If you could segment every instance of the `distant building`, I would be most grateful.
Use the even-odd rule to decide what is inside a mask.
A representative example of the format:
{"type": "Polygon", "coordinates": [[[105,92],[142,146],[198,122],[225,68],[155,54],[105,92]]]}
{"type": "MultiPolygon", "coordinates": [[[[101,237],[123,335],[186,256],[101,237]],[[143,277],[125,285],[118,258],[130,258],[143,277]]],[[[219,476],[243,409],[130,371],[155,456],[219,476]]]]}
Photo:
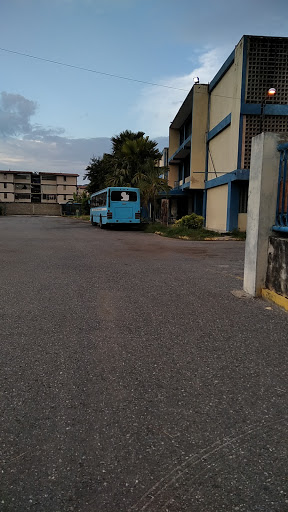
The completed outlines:
{"type": "Polygon", "coordinates": [[[10,203],[28,203],[65,204],[69,199],[73,199],[73,194],[77,192],[77,180],[78,174],[41,172],[37,173],[21,171],[8,171],[0,170],[0,201],[10,203]]]}
{"type": "Polygon", "coordinates": [[[160,174],[160,177],[163,178],[167,179],[168,177],[168,171],[169,153],[169,149],[168,147],[164,147],[162,153],[161,159],[157,162],[159,168],[165,168],[162,174],[160,174]]]}
{"type": "Polygon", "coordinates": [[[172,188],[169,197],[170,216],[174,219],[193,212],[204,215],[206,228],[222,231],[230,231],[234,229],[246,230],[246,226],[249,173],[252,137],[264,131],[280,133],[288,132],[288,93],[287,80],[288,58],[288,38],[280,37],[248,36],[244,35],[209,85],[195,83],[176,115],[170,126],[169,139],[169,184],[172,188]],[[276,88],[276,95],[269,97],[267,91],[271,88],[276,88]]]}
{"type": "Polygon", "coordinates": [[[87,188],[87,186],[85,185],[77,185],[77,195],[82,195],[83,191],[84,192],[88,195],[89,195],[87,188]]]}

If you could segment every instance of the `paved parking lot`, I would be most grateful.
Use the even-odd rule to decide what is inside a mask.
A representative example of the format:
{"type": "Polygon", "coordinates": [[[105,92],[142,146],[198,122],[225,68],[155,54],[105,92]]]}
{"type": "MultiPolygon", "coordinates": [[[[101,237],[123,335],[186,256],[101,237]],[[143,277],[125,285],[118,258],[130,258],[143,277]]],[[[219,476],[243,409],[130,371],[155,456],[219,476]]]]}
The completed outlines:
{"type": "Polygon", "coordinates": [[[2,467],[1,510],[8,512],[130,512],[198,512],[239,511],[284,512],[288,510],[287,479],[287,313],[261,300],[236,298],[231,292],[242,288],[244,242],[195,242],[172,240],[141,232],[102,230],[87,223],[66,218],[0,217],[1,351],[1,401],[2,467]]]}

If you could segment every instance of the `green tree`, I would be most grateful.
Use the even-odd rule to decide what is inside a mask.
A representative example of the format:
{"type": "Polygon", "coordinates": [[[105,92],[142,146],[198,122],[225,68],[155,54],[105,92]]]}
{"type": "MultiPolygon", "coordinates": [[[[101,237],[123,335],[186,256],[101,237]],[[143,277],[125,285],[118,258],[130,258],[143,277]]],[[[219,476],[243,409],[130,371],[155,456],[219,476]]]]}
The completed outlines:
{"type": "Polygon", "coordinates": [[[135,176],[139,176],[136,182],[140,180],[140,176],[144,174],[143,170],[148,161],[151,165],[162,156],[157,147],[157,142],[150,140],[149,137],[145,137],[143,132],[134,133],[126,131],[121,133],[118,137],[113,138],[113,149],[111,170],[108,175],[106,183],[111,186],[135,186],[135,176]]]}
{"type": "Polygon", "coordinates": [[[132,132],[127,130],[111,138],[112,148],[112,154],[104,154],[102,158],[91,158],[90,163],[87,167],[84,178],[89,180],[89,184],[87,188],[90,194],[107,186],[137,186],[145,181],[146,169],[150,169],[154,168],[156,162],[161,158],[161,154],[157,148],[157,142],[152,140],[142,132],[132,132]]]}
{"type": "Polygon", "coordinates": [[[89,180],[87,187],[87,191],[91,194],[96,191],[100,190],[106,186],[105,182],[106,182],[107,175],[109,171],[109,165],[108,161],[111,159],[111,155],[105,153],[102,158],[97,158],[94,156],[90,159],[90,163],[86,168],[86,173],[83,178],[89,180]]]}
{"type": "Polygon", "coordinates": [[[121,152],[122,147],[125,142],[129,140],[135,140],[144,137],[145,133],[140,131],[136,132],[132,132],[129,130],[125,130],[118,135],[111,138],[112,146],[112,151],[115,156],[118,152],[121,152]]]}
{"type": "Polygon", "coordinates": [[[88,215],[90,212],[89,197],[85,191],[83,191],[82,194],[79,194],[73,193],[73,203],[80,203],[81,205],[81,213],[84,215],[88,215]]]}
{"type": "Polygon", "coordinates": [[[155,218],[157,209],[157,198],[160,193],[166,193],[172,188],[168,185],[168,181],[160,176],[163,172],[163,168],[158,168],[160,167],[154,165],[154,162],[148,161],[145,165],[142,178],[140,178],[137,185],[140,188],[143,205],[147,207],[150,201],[153,207],[152,212],[152,218],[155,222],[155,218]]]}

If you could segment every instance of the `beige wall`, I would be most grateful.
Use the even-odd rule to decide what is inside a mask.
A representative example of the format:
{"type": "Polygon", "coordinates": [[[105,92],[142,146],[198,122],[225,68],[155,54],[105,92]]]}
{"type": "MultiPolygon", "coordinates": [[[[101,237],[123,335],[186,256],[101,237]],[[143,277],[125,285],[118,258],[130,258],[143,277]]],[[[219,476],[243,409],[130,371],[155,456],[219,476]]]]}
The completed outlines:
{"type": "Polygon", "coordinates": [[[231,136],[232,129],[230,125],[226,129],[221,132],[209,142],[208,167],[208,180],[214,179],[216,176],[220,176],[237,168],[237,158],[235,159],[235,155],[234,146],[231,140],[232,134],[231,136]]]}
{"type": "Polygon", "coordinates": [[[57,192],[57,188],[56,184],[52,185],[46,184],[41,184],[41,193],[44,194],[56,194],[57,192]]]}
{"type": "Polygon", "coordinates": [[[72,186],[73,185],[67,185],[63,184],[59,185],[58,183],[57,188],[57,193],[60,194],[72,194],[72,196],[75,191],[75,193],[77,192],[76,185],[72,186]]]}
{"type": "Polygon", "coordinates": [[[1,191],[0,194],[0,205],[1,203],[2,202],[14,202],[14,193],[8,192],[4,190],[4,192],[1,191]],[[4,193],[7,193],[7,198],[4,197],[4,193]]]}
{"type": "Polygon", "coordinates": [[[179,146],[179,130],[169,128],[169,158],[171,158],[174,153],[175,153],[179,146]]]}
{"type": "Polygon", "coordinates": [[[12,183],[7,182],[6,185],[6,189],[5,186],[4,187],[5,183],[6,182],[2,183],[0,182],[0,195],[3,192],[8,192],[6,193],[10,192],[13,193],[14,191],[14,184],[12,183]]]}
{"type": "Polygon", "coordinates": [[[247,225],[247,214],[245,213],[239,213],[238,216],[238,227],[239,231],[244,232],[246,231],[247,225]]]}
{"type": "Polygon", "coordinates": [[[221,186],[210,189],[207,190],[207,198],[206,221],[206,228],[217,231],[226,231],[227,211],[228,189],[228,185],[226,184],[221,186]]]}
{"type": "Polygon", "coordinates": [[[211,130],[227,116],[232,110],[232,100],[234,93],[234,86],[235,74],[234,63],[230,68],[225,74],[217,85],[211,93],[210,98],[210,115],[209,130],[211,130]]]}
{"type": "Polygon", "coordinates": [[[72,185],[76,186],[77,184],[77,178],[73,176],[68,176],[64,176],[58,175],[57,178],[57,185],[63,184],[64,185],[72,185]],[[66,181],[65,178],[65,177],[66,177],[66,181]]]}
{"type": "Polygon", "coordinates": [[[208,107],[208,85],[202,85],[198,84],[193,86],[193,100],[192,123],[191,157],[190,186],[191,189],[204,189],[205,170],[206,150],[206,135],[207,129],[208,107]]]}
{"type": "Polygon", "coordinates": [[[61,203],[66,203],[69,199],[73,199],[73,194],[66,194],[66,199],[64,199],[64,193],[63,195],[61,194],[60,196],[60,194],[56,197],[58,197],[58,203],[63,204],[61,203]]]}
{"type": "MultiPolygon", "coordinates": [[[[243,62],[243,41],[242,39],[235,49],[235,59],[233,64],[212,92],[210,102],[210,108],[209,131],[223,120],[227,115],[231,113],[231,124],[212,139],[209,143],[209,149],[218,175],[228,172],[231,172],[237,169],[238,151],[239,129],[241,98],[242,70],[243,62]]],[[[210,154],[209,156],[208,173],[208,180],[213,179],[215,176],[210,154]]]]}
{"type": "Polygon", "coordinates": [[[50,204],[33,203],[29,203],[23,204],[16,202],[18,203],[12,203],[5,205],[6,215],[61,215],[62,211],[60,205],[54,204],[48,205],[50,204]]]}
{"type": "Polygon", "coordinates": [[[171,165],[169,166],[168,181],[168,185],[174,188],[174,182],[177,181],[178,181],[178,175],[179,177],[178,170],[179,170],[178,165],[171,165]]]}
{"type": "Polygon", "coordinates": [[[0,182],[12,182],[13,184],[14,180],[14,176],[13,173],[10,173],[0,172],[0,182]]]}

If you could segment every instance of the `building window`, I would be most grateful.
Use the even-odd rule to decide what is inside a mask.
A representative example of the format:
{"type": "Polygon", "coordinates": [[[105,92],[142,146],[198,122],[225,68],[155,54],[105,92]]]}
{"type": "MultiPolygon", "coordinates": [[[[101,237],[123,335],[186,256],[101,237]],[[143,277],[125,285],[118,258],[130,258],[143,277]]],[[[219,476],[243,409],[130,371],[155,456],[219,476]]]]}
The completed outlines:
{"type": "Polygon", "coordinates": [[[14,177],[15,179],[20,180],[30,180],[30,175],[20,174],[15,174],[14,177]]]}
{"type": "Polygon", "coordinates": [[[7,199],[7,193],[4,193],[4,199],[7,199]]]}
{"type": "Polygon", "coordinates": [[[15,193],[15,199],[17,200],[26,199],[30,199],[30,194],[28,194],[22,193],[24,194],[19,193],[15,193]]]}
{"type": "Polygon", "coordinates": [[[52,194],[43,194],[43,200],[56,200],[56,195],[52,194]]]}
{"type": "Polygon", "coordinates": [[[66,185],[65,186],[64,184],[63,189],[66,190],[66,185]]]}
{"type": "Polygon", "coordinates": [[[4,173],[4,179],[7,179],[7,175],[8,174],[4,173]]]}
{"type": "Polygon", "coordinates": [[[7,183],[4,183],[4,188],[7,188],[7,183]]]}
{"type": "Polygon", "coordinates": [[[64,195],[63,198],[66,202],[66,195],[64,195]]]}
{"type": "Polygon", "coordinates": [[[56,181],[56,176],[52,174],[50,175],[45,175],[43,176],[42,174],[42,182],[43,180],[48,181],[56,181]]]}
{"type": "Polygon", "coordinates": [[[67,178],[68,177],[64,176],[64,180],[66,183],[67,178]]]}

